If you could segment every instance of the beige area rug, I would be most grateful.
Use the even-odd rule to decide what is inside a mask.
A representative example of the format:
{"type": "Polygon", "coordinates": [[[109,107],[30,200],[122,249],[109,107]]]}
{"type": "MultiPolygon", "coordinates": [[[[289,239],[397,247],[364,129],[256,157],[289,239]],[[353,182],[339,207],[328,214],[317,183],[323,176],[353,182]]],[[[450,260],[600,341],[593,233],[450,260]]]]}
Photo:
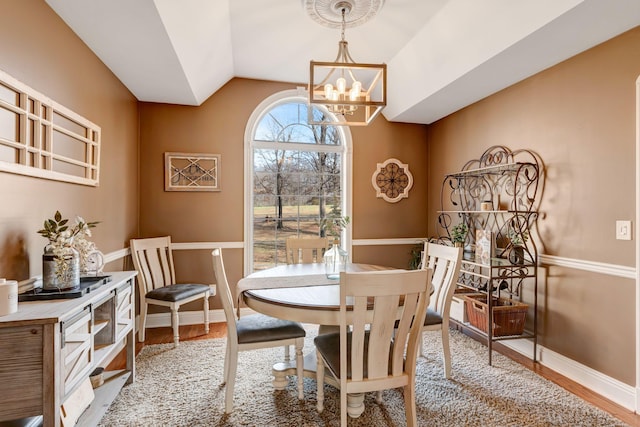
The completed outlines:
{"type": "MultiPolygon", "coordinates": [[[[294,378],[290,378],[289,387],[279,392],[271,387],[271,365],[284,357],[282,348],[246,352],[240,353],[234,400],[234,413],[224,416],[224,390],[222,386],[225,339],[185,341],[175,350],[171,344],[146,346],[137,357],[137,381],[124,388],[101,422],[101,426],[339,426],[339,392],[331,386],[325,386],[325,410],[321,415],[316,412],[316,382],[308,377],[304,379],[304,401],[298,401],[294,378]]],[[[419,359],[417,370],[417,406],[419,426],[623,426],[622,422],[498,353],[494,353],[493,366],[487,366],[487,347],[455,331],[451,331],[453,373],[451,381],[443,378],[439,333],[425,333],[425,357],[419,359]]],[[[361,418],[348,420],[350,426],[406,426],[403,398],[400,388],[383,392],[383,404],[375,404],[375,394],[368,394],[365,399],[366,409],[361,418]]],[[[309,327],[305,351],[311,351],[314,328],[309,327]]]]}

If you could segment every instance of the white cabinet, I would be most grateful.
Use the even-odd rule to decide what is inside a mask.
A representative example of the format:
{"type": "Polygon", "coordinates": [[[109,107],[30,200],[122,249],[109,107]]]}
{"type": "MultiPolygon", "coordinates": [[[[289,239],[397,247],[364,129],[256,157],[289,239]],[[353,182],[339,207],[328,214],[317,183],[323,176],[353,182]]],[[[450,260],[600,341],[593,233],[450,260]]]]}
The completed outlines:
{"type": "Polygon", "coordinates": [[[43,426],[60,426],[60,407],[96,367],[105,367],[121,350],[126,348],[127,361],[125,370],[105,373],[110,380],[95,390],[95,399],[91,406],[78,421],[78,425],[95,425],[122,386],[133,381],[135,376],[134,301],[133,289],[136,272],[107,272],[111,277],[111,281],[79,298],[42,301],[19,302],[18,312],[0,318],[0,382],[3,386],[3,397],[0,401],[0,422],[43,415],[43,426]]]}

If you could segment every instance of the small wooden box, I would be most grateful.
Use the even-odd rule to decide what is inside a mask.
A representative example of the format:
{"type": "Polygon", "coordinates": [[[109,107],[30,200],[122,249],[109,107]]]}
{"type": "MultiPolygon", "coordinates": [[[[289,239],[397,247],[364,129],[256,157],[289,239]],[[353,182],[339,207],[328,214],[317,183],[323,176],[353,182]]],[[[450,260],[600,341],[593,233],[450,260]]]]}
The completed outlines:
{"type": "Polygon", "coordinates": [[[464,323],[468,322],[467,314],[465,308],[465,301],[463,297],[464,295],[477,294],[475,290],[467,288],[456,288],[453,295],[450,308],[450,318],[459,322],[464,323]]]}

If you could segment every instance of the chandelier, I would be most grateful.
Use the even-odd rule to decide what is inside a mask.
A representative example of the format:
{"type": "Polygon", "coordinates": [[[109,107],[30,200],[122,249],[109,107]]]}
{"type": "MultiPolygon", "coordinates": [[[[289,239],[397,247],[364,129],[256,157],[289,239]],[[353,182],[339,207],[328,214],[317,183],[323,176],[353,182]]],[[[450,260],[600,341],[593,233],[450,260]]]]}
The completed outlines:
{"type": "MultiPolygon", "coordinates": [[[[310,76],[308,89],[309,97],[308,122],[312,124],[326,124],[354,126],[366,126],[375,118],[386,105],[386,64],[372,64],[356,63],[351,56],[348,49],[348,43],[345,39],[346,19],[355,7],[355,0],[331,1],[331,7],[335,13],[341,15],[341,39],[339,43],[338,54],[334,62],[326,62],[310,61],[310,76]],[[338,121],[331,121],[327,118],[314,115],[314,105],[322,105],[337,117],[338,121]]],[[[373,5],[379,9],[381,1],[373,5]]],[[[322,1],[315,0],[316,5],[322,1]]],[[[365,18],[371,18],[371,14],[365,18]]]]}

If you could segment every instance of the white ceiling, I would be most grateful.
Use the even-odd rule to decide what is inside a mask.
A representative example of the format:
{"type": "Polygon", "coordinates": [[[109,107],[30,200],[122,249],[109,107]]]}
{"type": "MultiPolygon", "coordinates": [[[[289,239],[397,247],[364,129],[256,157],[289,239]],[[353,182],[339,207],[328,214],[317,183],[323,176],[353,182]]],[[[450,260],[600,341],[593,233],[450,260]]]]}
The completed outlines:
{"type": "MultiPolygon", "coordinates": [[[[388,120],[428,124],[640,24],[640,0],[386,0],[379,14],[369,22],[345,31],[351,54],[358,63],[388,63],[388,105],[382,112],[388,120]]],[[[140,101],[199,105],[235,76],[239,77],[307,84],[310,60],[332,61],[337,53],[340,30],[323,27],[307,16],[301,0],[45,0],[56,12],[140,101]]]]}

